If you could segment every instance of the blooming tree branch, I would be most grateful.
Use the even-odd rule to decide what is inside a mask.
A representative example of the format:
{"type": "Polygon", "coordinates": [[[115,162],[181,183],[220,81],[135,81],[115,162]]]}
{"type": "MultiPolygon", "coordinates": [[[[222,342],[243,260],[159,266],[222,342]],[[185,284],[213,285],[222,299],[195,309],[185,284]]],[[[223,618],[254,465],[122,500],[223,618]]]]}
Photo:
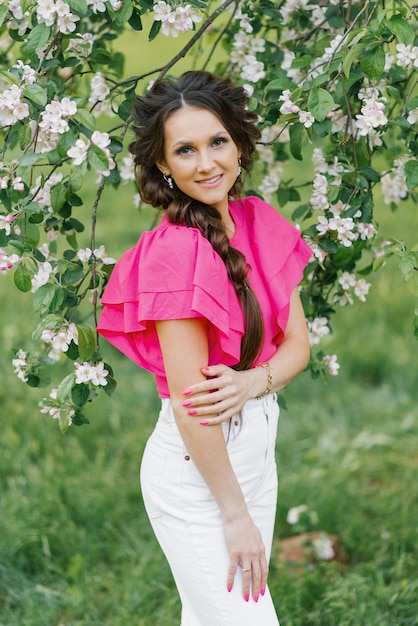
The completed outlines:
{"type": "MultiPolygon", "coordinates": [[[[26,348],[27,338],[15,349],[13,365],[20,380],[34,387],[47,386],[56,361],[67,358],[71,371],[41,403],[42,411],[57,419],[63,432],[71,424],[86,423],[85,408],[101,390],[111,396],[116,386],[111,366],[103,362],[95,331],[99,298],[114,263],[95,236],[101,201],[109,188],[133,183],[136,175],[124,141],[131,125],[131,107],[137,91],[145,91],[149,77],[162,77],[173,71],[180,59],[197,55],[193,65],[230,76],[248,91],[251,109],[259,115],[261,135],[252,178],[256,189],[247,189],[282,207],[292,202],[293,215],[313,253],[300,289],[312,347],[311,374],[339,374],[338,356],[325,353],[323,347],[332,331],[332,321],[339,307],[365,302],[370,287],[366,275],[384,265],[388,258],[398,258],[403,279],[418,284],[418,251],[377,232],[375,204],[376,193],[395,210],[407,198],[415,200],[418,183],[418,125],[416,5],[406,2],[339,1],[274,0],[157,0],[0,0],[0,214],[0,274],[12,273],[15,286],[30,297],[40,322],[32,335],[38,349],[32,353],[26,348]],[[163,65],[134,76],[126,76],[123,54],[117,46],[127,30],[135,31],[144,50],[155,37],[188,38],[178,53],[163,65]],[[89,223],[80,218],[86,188],[97,187],[89,223]],[[88,227],[90,248],[80,248],[77,237],[88,227]],[[221,43],[224,58],[212,67],[214,49],[221,43]],[[293,180],[294,162],[304,162],[297,179],[293,180]],[[202,48],[209,52],[205,61],[199,52],[202,48]]],[[[414,331],[418,338],[418,315],[414,331]]]]}

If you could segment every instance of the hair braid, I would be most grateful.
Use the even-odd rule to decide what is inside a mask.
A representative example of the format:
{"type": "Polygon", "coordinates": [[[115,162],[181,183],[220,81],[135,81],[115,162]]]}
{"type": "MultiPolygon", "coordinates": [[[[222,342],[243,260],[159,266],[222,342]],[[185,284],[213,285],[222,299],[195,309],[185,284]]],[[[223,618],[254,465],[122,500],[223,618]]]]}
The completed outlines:
{"type": "Polygon", "coordinates": [[[166,212],[169,221],[175,224],[184,224],[198,229],[209,242],[225,263],[228,275],[239,298],[245,316],[245,333],[242,339],[241,345],[240,362],[233,367],[238,370],[248,369],[252,366],[260,350],[263,337],[263,319],[258,301],[252,289],[246,280],[249,268],[244,255],[239,251],[230,245],[220,213],[215,207],[201,203],[195,200],[187,199],[186,203],[180,200],[169,203],[166,212]]]}

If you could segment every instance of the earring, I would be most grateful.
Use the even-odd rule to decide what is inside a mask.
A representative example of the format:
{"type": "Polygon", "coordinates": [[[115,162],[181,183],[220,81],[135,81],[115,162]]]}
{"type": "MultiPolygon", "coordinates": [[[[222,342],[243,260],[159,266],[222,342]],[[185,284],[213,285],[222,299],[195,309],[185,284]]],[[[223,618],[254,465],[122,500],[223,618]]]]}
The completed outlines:
{"type": "Polygon", "coordinates": [[[241,158],[239,158],[238,161],[238,166],[237,177],[239,177],[240,176],[242,171],[241,164],[241,158]]]}
{"type": "Polygon", "coordinates": [[[169,175],[163,175],[163,177],[167,183],[169,187],[171,190],[174,189],[174,185],[172,177],[169,175]]]}

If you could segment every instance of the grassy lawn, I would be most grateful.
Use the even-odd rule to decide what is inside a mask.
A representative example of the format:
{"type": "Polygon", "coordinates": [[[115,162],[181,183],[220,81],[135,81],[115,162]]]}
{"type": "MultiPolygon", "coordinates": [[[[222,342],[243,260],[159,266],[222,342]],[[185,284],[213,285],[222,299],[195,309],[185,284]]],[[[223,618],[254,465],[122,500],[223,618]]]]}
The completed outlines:
{"type": "MultiPolygon", "coordinates": [[[[337,354],[341,365],[340,375],[323,383],[304,373],[285,390],[287,409],[282,411],[277,450],[280,479],[279,503],[270,585],[282,626],[418,626],[418,454],[417,365],[418,345],[412,334],[412,319],[416,298],[403,283],[395,261],[369,279],[373,284],[367,303],[340,309],[334,323],[334,334],[323,343],[324,351],[337,354]],[[319,515],[315,529],[338,535],[347,556],[346,565],[323,561],[299,566],[278,560],[281,542],[293,532],[286,520],[288,509],[305,503],[319,515]]],[[[64,437],[50,417],[40,414],[37,403],[45,393],[25,387],[11,372],[11,346],[30,349],[30,333],[36,324],[29,296],[15,292],[9,276],[0,276],[1,303],[0,316],[0,394],[1,418],[0,441],[0,626],[177,626],[180,621],[180,607],[169,570],[153,536],[140,498],[139,465],[143,448],[155,421],[159,403],[152,378],[106,345],[104,354],[114,367],[119,388],[110,400],[103,394],[89,409],[90,426],[70,428],[64,437]]],[[[110,191],[101,205],[97,241],[105,244],[108,255],[117,257],[153,222],[149,210],[138,212],[131,204],[133,188],[110,191]]],[[[415,206],[404,206],[396,213],[377,207],[382,234],[415,243],[418,223],[415,206]]],[[[78,210],[85,217],[90,211],[88,202],[78,210]]],[[[132,55],[128,73],[134,73],[132,55]]]]}

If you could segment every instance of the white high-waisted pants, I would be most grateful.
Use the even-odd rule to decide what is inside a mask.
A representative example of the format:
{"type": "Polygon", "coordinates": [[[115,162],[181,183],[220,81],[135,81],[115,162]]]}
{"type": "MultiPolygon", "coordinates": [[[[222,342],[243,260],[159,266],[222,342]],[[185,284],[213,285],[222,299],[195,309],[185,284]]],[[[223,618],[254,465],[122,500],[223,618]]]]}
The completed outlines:
{"type": "MultiPolygon", "coordinates": [[[[251,597],[248,603],[243,599],[241,570],[239,566],[231,593],[226,590],[226,583],[229,558],[219,509],[208,488],[189,456],[177,428],[169,399],[163,399],[161,411],[155,429],[147,443],[141,466],[141,484],[144,503],[154,531],[171,568],[182,602],[182,626],[279,626],[278,620],[268,588],[257,604],[251,597]]],[[[279,410],[275,394],[270,394],[259,400],[250,400],[245,404],[241,426],[234,426],[234,419],[228,436],[228,423],[222,424],[231,462],[241,487],[251,516],[261,533],[269,560],[271,550],[277,497],[277,478],[275,458],[275,447],[279,410]]]]}

